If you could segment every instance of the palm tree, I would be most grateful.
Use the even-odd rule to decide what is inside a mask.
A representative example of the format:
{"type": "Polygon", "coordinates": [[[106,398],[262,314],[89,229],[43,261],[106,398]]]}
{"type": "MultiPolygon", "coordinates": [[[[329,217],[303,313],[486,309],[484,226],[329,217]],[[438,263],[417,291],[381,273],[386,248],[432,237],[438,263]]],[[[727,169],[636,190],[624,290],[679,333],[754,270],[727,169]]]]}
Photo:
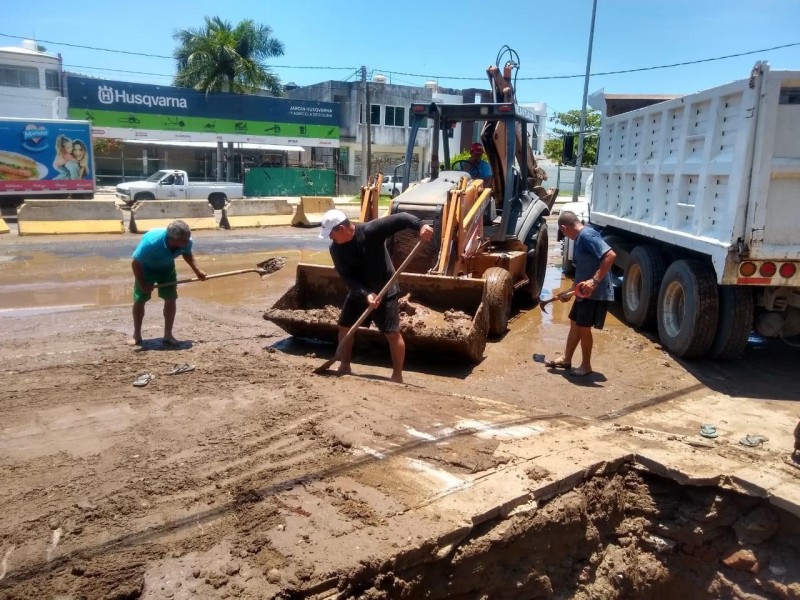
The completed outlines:
{"type": "Polygon", "coordinates": [[[176,86],[189,87],[207,92],[224,91],[239,93],[252,93],[262,89],[278,96],[283,95],[279,78],[270,72],[264,60],[285,54],[283,43],[273,37],[271,28],[248,19],[241,21],[234,28],[231,23],[218,17],[205,17],[205,27],[179,30],[172,36],[179,44],[173,54],[177,62],[177,74],[174,82],[176,86]]]}

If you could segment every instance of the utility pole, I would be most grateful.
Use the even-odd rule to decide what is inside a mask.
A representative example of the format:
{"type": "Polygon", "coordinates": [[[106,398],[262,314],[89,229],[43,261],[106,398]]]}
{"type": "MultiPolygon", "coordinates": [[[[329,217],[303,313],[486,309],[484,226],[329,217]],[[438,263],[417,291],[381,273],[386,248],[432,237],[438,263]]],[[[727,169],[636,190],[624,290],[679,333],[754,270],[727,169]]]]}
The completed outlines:
{"type": "Polygon", "coordinates": [[[589,42],[583,94],[580,126],[578,142],[578,147],[573,189],[573,201],[577,201],[580,192],[581,182],[581,168],[583,156],[584,140],[585,133],[588,91],[593,41],[593,37],[595,22],[597,0],[593,0],[593,5],[590,30],[589,42]]]}
{"type": "Polygon", "coordinates": [[[369,158],[370,116],[369,99],[366,75],[366,66],[362,65],[361,70],[362,94],[362,105],[363,109],[361,135],[362,133],[361,174],[361,182],[362,186],[367,184],[369,165],[369,158]]]}

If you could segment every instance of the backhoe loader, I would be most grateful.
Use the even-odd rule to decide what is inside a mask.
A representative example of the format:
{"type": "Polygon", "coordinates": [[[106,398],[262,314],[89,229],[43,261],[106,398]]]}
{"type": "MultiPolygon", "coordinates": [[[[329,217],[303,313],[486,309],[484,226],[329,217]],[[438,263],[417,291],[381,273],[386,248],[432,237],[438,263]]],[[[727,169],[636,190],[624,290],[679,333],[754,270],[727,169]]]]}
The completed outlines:
{"type": "MultiPolygon", "coordinates": [[[[411,123],[402,180],[402,192],[394,198],[385,214],[409,211],[434,228],[434,239],[419,251],[398,281],[401,288],[401,331],[409,349],[475,362],[481,361],[488,336],[498,338],[506,332],[515,293],[528,301],[537,301],[543,284],[547,262],[548,242],[546,218],[559,191],[540,187],[547,174],[537,166],[528,141],[534,123],[533,114],[516,104],[510,80],[515,64],[507,62],[502,74],[495,65],[487,69],[493,102],[477,104],[411,104],[411,123]],[[452,165],[448,144],[439,141],[456,122],[483,123],[480,138],[492,169],[491,187],[459,170],[461,160],[452,165]],[[420,128],[432,125],[434,136],[429,177],[410,185],[412,156],[420,128]],[[439,164],[448,165],[449,169],[441,170],[439,164]]],[[[337,336],[336,317],[348,289],[332,267],[298,264],[296,283],[264,316],[294,336],[335,341],[337,336]]],[[[365,222],[378,217],[382,174],[376,174],[362,189],[360,219],[365,222]]],[[[414,232],[402,231],[386,242],[395,268],[403,261],[417,241],[414,232]]],[[[374,329],[363,329],[356,339],[382,341],[384,336],[374,329]]]]}

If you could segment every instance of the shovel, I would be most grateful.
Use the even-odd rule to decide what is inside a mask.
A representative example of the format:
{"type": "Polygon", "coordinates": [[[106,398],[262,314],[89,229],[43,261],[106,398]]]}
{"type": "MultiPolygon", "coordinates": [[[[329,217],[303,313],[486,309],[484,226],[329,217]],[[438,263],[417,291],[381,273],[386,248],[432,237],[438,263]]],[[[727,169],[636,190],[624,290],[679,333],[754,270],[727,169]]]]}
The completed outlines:
{"type": "Polygon", "coordinates": [[[556,300],[568,299],[575,295],[575,290],[571,290],[562,293],[545,300],[540,300],[539,306],[544,313],[547,313],[546,306],[556,300]]]}
{"type": "MultiPolygon", "coordinates": [[[[254,268],[232,271],[209,275],[204,279],[207,280],[238,275],[248,273],[258,273],[262,278],[279,270],[285,265],[285,257],[274,257],[261,262],[254,268]]],[[[199,277],[194,277],[165,283],[153,285],[154,288],[167,287],[185,283],[200,281],[199,277]]]]}
{"type": "MultiPolygon", "coordinates": [[[[321,374],[328,370],[328,368],[340,359],[341,350],[343,346],[355,333],[359,327],[371,313],[373,309],[371,305],[369,305],[338,345],[333,358],[325,362],[314,370],[314,374],[321,374]]],[[[378,304],[396,280],[401,272],[405,270],[412,259],[424,242],[420,239],[403,262],[397,269],[390,279],[378,294],[377,299],[378,304]]]]}

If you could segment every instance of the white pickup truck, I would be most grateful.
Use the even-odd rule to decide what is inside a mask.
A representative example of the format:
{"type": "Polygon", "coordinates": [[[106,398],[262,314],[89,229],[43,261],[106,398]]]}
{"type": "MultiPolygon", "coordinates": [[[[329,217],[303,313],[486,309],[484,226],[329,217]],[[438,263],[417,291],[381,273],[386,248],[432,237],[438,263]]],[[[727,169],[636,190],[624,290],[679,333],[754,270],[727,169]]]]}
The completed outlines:
{"type": "Polygon", "coordinates": [[[116,189],[116,196],[130,206],[137,202],[151,200],[192,199],[207,199],[215,209],[222,209],[228,199],[243,199],[243,184],[211,182],[192,183],[184,170],[158,170],[145,180],[119,184],[116,189]]]}

